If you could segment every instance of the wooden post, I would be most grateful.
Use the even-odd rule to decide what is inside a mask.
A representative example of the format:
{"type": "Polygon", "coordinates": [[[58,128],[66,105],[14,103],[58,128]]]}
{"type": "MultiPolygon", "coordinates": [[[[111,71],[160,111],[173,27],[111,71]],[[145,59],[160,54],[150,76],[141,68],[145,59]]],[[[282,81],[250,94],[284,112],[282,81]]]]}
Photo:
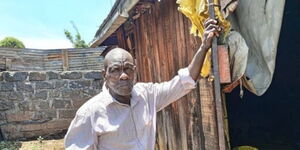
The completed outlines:
{"type": "MultiPolygon", "coordinates": [[[[221,96],[220,81],[219,68],[218,57],[217,38],[215,37],[212,42],[212,61],[213,67],[214,85],[214,94],[216,110],[216,116],[218,132],[218,145],[220,150],[226,150],[225,141],[223,116],[222,101],[221,96]]],[[[214,9],[216,5],[214,4],[214,0],[208,0],[210,17],[211,19],[215,19],[215,13],[214,9]]]]}
{"type": "Polygon", "coordinates": [[[217,52],[218,50],[218,55],[219,69],[220,83],[222,84],[231,83],[230,66],[229,61],[228,46],[226,45],[218,45],[217,52]]]}
{"type": "Polygon", "coordinates": [[[8,58],[5,58],[5,70],[10,70],[12,66],[11,61],[12,63],[12,60],[8,58]]]}
{"type": "Polygon", "coordinates": [[[66,49],[62,49],[62,57],[63,67],[63,71],[68,71],[69,69],[68,53],[68,50],[66,49]]]}
{"type": "Polygon", "coordinates": [[[125,40],[123,27],[122,26],[118,28],[120,29],[117,30],[117,35],[118,45],[120,48],[127,49],[126,45],[126,41],[125,40]]]}

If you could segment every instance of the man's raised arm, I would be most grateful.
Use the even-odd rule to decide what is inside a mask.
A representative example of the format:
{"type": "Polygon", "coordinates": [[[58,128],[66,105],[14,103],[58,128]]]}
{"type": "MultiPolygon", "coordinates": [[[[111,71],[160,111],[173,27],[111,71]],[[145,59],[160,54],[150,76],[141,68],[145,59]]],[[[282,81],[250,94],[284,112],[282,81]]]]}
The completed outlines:
{"type": "Polygon", "coordinates": [[[205,27],[205,31],[203,36],[202,43],[200,47],[194,56],[191,62],[188,67],[190,74],[190,75],[195,81],[198,79],[200,72],[201,68],[202,68],[206,53],[211,46],[213,37],[218,36],[219,36],[219,31],[220,33],[221,29],[217,24],[217,21],[212,19],[210,19],[206,21],[204,25],[205,27]]]}

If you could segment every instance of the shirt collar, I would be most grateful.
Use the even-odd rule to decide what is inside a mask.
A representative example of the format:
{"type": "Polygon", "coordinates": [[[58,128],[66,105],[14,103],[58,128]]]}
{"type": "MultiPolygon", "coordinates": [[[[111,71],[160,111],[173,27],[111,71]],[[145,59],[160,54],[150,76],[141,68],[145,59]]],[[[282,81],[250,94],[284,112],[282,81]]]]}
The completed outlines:
{"type": "MultiPolygon", "coordinates": [[[[105,97],[104,99],[104,103],[107,105],[108,105],[112,103],[116,103],[120,105],[129,106],[129,105],[121,103],[114,98],[113,98],[109,92],[109,90],[106,86],[106,82],[105,82],[102,87],[102,91],[105,97]]],[[[139,92],[137,92],[135,86],[134,86],[132,90],[131,95],[130,103],[131,103],[130,107],[134,107],[138,102],[138,98],[137,97],[139,96],[139,92]]]]}

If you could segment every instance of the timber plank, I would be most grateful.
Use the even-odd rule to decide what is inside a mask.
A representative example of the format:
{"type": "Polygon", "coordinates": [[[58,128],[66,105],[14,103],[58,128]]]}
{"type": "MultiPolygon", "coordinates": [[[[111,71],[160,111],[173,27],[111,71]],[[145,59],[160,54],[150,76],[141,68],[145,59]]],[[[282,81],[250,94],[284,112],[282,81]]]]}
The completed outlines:
{"type": "MultiPolygon", "coordinates": [[[[201,43],[200,39],[189,34],[190,23],[188,19],[177,11],[177,6],[173,0],[166,0],[159,2],[155,1],[151,8],[143,13],[139,18],[134,21],[133,32],[134,46],[133,53],[136,59],[138,81],[149,82],[158,82],[170,80],[176,74],[178,69],[188,65],[201,43]]],[[[163,150],[191,149],[212,150],[218,149],[216,126],[215,112],[211,88],[212,84],[205,79],[201,79],[197,89],[170,106],[164,109],[157,114],[157,130],[156,149],[163,150]]],[[[123,34],[128,35],[128,33],[123,34]]]]}

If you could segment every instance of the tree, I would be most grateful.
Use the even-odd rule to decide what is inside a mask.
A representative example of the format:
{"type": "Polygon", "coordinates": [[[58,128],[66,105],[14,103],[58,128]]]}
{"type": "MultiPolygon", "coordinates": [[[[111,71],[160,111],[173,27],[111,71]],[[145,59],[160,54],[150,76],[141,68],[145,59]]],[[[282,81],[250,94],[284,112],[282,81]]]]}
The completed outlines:
{"type": "Polygon", "coordinates": [[[81,36],[76,26],[72,20],[71,23],[73,26],[73,27],[75,30],[76,31],[75,40],[74,39],[72,35],[69,31],[65,29],[64,32],[67,39],[73,44],[74,48],[87,48],[89,47],[83,39],[81,39],[81,36]]]}
{"type": "Polygon", "coordinates": [[[4,39],[0,41],[0,47],[9,48],[25,48],[25,47],[22,41],[19,40],[13,37],[5,37],[4,39]]]}

